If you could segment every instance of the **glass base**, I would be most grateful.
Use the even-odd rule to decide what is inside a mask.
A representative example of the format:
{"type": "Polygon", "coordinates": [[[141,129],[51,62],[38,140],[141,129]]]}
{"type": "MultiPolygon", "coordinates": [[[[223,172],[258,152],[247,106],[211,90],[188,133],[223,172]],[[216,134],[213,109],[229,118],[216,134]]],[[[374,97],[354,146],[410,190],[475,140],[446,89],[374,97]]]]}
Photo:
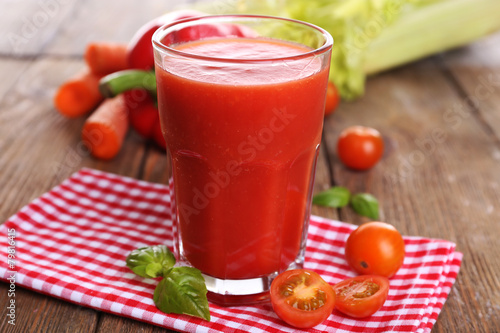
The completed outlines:
{"type": "Polygon", "coordinates": [[[276,275],[270,277],[266,277],[250,279],[233,280],[225,279],[218,279],[208,275],[202,274],[205,279],[208,292],[207,296],[210,301],[220,305],[227,306],[243,305],[265,303],[269,301],[269,291],[272,280],[276,275]]]}
{"type": "MultiPolygon", "coordinates": [[[[210,301],[219,305],[226,306],[232,306],[256,304],[267,303],[270,297],[269,292],[272,281],[280,273],[276,272],[274,273],[263,277],[248,279],[222,279],[203,274],[208,291],[207,296],[210,301]]],[[[286,270],[295,269],[303,268],[302,262],[293,262],[286,270]]]]}

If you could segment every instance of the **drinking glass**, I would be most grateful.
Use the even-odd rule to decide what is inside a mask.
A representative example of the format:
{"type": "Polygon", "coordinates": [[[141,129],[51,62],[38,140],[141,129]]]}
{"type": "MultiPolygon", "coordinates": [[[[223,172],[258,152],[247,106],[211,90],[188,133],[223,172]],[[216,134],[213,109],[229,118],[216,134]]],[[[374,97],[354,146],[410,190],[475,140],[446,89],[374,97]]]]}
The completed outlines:
{"type": "Polygon", "coordinates": [[[332,38],[326,31],[311,24],[284,18],[246,15],[222,15],[200,17],[179,21],[162,27],[153,35],[159,113],[173,176],[174,200],[174,249],[178,260],[201,270],[207,285],[209,300],[224,305],[246,304],[266,301],[271,281],[282,271],[303,267],[315,169],[321,137],[329,69],[332,38]]]}

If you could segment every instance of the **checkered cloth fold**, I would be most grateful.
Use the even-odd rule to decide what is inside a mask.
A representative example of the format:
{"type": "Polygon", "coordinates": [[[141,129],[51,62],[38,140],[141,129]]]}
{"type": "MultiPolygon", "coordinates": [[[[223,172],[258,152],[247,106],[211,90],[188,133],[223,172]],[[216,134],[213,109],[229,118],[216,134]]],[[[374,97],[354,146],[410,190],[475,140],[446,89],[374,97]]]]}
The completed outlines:
{"type": "MultiPolygon", "coordinates": [[[[289,327],[276,316],[269,305],[230,307],[221,307],[210,303],[211,322],[188,316],[163,314],[155,306],[151,297],[158,280],[138,277],[125,266],[125,259],[130,252],[138,247],[162,243],[172,247],[169,187],[89,169],[82,169],[53,189],[27,205],[0,227],[0,240],[1,256],[0,278],[5,281],[14,274],[16,285],[84,306],[180,331],[193,332],[298,332],[296,328],[289,327]],[[15,239],[15,261],[8,260],[8,242],[15,239]]],[[[403,266],[391,280],[389,296],[383,308],[369,318],[354,320],[336,311],[324,322],[307,332],[430,332],[458,274],[463,254],[455,251],[455,244],[448,241],[405,236],[406,256],[403,266]]],[[[330,284],[355,275],[344,259],[345,240],[356,226],[319,217],[311,216],[305,267],[316,271],[330,284]]]]}

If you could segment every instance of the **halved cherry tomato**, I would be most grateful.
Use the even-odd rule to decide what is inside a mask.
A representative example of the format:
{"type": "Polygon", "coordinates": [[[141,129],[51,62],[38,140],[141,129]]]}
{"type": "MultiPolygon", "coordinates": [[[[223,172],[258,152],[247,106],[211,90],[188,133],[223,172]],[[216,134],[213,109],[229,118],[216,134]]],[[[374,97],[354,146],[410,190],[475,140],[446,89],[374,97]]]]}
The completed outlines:
{"type": "Polygon", "coordinates": [[[287,271],[277,276],[272,283],[270,293],[271,300],[273,308],[277,315],[288,324],[298,328],[309,328],[317,325],[324,321],[332,312],[335,305],[335,294],[331,286],[322,279],[320,275],[310,270],[297,269],[287,271]]]}
{"type": "Polygon", "coordinates": [[[341,312],[353,318],[362,318],[370,316],[380,309],[386,301],[389,290],[389,280],[383,276],[363,275],[341,281],[333,286],[336,296],[336,301],[335,308],[341,312]]]}
{"type": "Polygon", "coordinates": [[[352,126],[342,131],[337,142],[337,150],[338,156],[342,163],[348,167],[357,170],[366,170],[374,166],[379,161],[383,154],[384,148],[384,142],[379,132],[373,128],[361,126],[352,126]]]}
{"type": "Polygon", "coordinates": [[[340,97],[337,89],[335,85],[332,81],[328,82],[327,90],[325,106],[325,116],[327,116],[333,113],[337,107],[340,101],[340,97]]]}
{"type": "Polygon", "coordinates": [[[388,278],[392,277],[399,269],[403,263],[405,255],[405,246],[404,241],[401,235],[392,225],[382,222],[370,222],[361,225],[351,233],[347,240],[345,248],[345,253],[347,261],[354,270],[361,274],[372,274],[384,276],[388,278]]]}

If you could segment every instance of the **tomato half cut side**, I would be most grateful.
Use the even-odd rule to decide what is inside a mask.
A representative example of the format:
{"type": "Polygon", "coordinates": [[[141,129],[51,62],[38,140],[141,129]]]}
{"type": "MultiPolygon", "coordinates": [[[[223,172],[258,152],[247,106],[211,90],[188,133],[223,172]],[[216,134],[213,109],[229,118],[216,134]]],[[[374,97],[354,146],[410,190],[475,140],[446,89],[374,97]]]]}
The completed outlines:
{"type": "Polygon", "coordinates": [[[353,318],[364,318],[372,315],[382,307],[387,298],[389,290],[389,281],[386,277],[371,275],[363,275],[344,280],[333,286],[336,296],[336,301],[335,308],[339,311],[353,318]]]}
{"type": "Polygon", "coordinates": [[[270,294],[272,306],[276,314],[284,321],[290,325],[299,328],[311,328],[321,323],[326,320],[333,310],[335,305],[335,294],[332,287],[322,279],[320,275],[313,271],[301,269],[289,270],[277,276],[271,284],[270,294]]]}

